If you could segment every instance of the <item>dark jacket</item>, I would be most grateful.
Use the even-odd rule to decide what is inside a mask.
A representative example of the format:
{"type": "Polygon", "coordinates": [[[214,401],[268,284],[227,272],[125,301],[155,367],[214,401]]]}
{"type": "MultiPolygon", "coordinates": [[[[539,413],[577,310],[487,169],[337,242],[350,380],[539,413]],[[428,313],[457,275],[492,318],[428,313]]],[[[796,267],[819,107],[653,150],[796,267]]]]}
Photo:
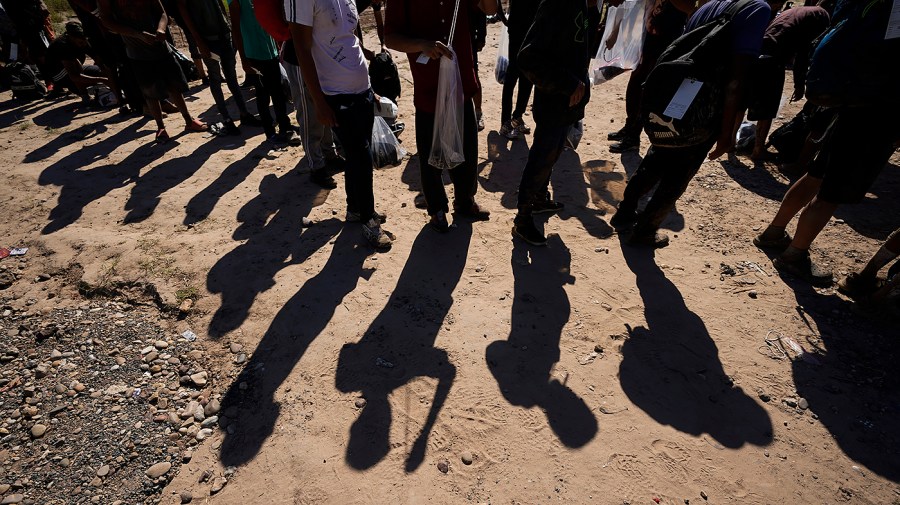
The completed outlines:
{"type": "Polygon", "coordinates": [[[573,124],[584,117],[584,109],[589,99],[590,87],[588,78],[589,50],[591,30],[588,9],[584,0],[542,0],[534,22],[528,32],[518,56],[519,69],[536,87],[533,109],[535,122],[556,125],[573,124]],[[585,93],[581,103],[569,108],[569,99],[580,83],[585,84],[585,93]]]}

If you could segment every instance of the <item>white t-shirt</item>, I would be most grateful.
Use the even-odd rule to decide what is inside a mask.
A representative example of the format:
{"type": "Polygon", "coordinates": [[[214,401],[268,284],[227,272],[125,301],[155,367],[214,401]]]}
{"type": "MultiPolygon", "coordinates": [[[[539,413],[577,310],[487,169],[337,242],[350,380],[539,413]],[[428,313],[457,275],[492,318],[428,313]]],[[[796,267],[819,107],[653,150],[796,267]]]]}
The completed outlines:
{"type": "Polygon", "coordinates": [[[354,0],[284,0],[285,14],[288,22],[312,27],[312,37],[313,41],[312,54],[318,74],[321,88],[326,95],[357,94],[367,91],[370,87],[367,66],[358,40],[354,33],[359,18],[354,0]]]}

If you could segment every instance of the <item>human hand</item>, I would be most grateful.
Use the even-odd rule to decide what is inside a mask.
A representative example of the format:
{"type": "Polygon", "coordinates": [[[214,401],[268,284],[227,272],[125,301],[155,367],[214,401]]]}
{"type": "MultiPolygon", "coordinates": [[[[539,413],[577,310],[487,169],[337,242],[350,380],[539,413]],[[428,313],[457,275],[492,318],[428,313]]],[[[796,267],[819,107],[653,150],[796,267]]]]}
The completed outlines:
{"type": "Polygon", "coordinates": [[[443,57],[452,58],[452,53],[449,47],[445,44],[439,41],[423,41],[421,52],[433,60],[443,57]]]}
{"type": "Polygon", "coordinates": [[[331,128],[339,126],[334,111],[323,98],[322,100],[315,100],[314,105],[317,121],[323,126],[327,128],[331,128]]]}
{"type": "Polygon", "coordinates": [[[156,40],[161,42],[166,40],[166,32],[163,30],[157,30],[154,36],[156,40]]]}
{"type": "Polygon", "coordinates": [[[585,94],[585,90],[586,90],[584,82],[579,82],[579,84],[575,91],[574,91],[570,97],[569,104],[570,108],[575,106],[579,104],[582,100],[585,94]]]}

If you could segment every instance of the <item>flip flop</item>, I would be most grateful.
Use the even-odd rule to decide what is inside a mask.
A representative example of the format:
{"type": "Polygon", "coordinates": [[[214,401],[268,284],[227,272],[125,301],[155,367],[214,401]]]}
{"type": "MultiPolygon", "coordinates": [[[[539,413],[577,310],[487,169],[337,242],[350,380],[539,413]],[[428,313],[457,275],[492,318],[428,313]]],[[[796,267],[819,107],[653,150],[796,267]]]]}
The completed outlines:
{"type": "Polygon", "coordinates": [[[185,129],[186,132],[203,132],[208,131],[209,127],[207,124],[195,119],[190,122],[190,123],[186,124],[185,129]]]}

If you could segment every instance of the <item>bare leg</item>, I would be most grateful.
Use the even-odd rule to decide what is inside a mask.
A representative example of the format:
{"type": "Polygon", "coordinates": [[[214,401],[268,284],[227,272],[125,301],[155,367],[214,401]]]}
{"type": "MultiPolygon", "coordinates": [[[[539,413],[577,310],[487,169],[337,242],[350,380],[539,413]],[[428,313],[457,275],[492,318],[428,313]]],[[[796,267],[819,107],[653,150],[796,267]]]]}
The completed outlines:
{"type": "Polygon", "coordinates": [[[157,100],[146,100],[149,109],[151,114],[157,125],[157,130],[163,130],[165,127],[163,120],[162,112],[160,102],[157,100]]]}
{"type": "Polygon", "coordinates": [[[793,184],[786,194],[779,209],[770,225],[770,228],[785,228],[791,220],[795,216],[808,204],[813,200],[822,184],[822,179],[812,177],[805,175],[793,184]]]}
{"type": "Polygon", "coordinates": [[[772,123],[771,119],[762,120],[762,119],[757,122],[755,145],[751,155],[751,159],[759,159],[766,153],[766,142],[772,123]]]}
{"type": "Polygon", "coordinates": [[[838,207],[838,204],[827,202],[816,197],[802,212],[798,221],[798,225],[792,242],[790,247],[801,250],[808,250],[811,244],[826,225],[838,207]]]}
{"type": "Polygon", "coordinates": [[[183,97],[180,92],[169,90],[169,96],[170,100],[177,108],[184,118],[185,124],[187,126],[191,124],[194,121],[187,108],[183,97]]]}

